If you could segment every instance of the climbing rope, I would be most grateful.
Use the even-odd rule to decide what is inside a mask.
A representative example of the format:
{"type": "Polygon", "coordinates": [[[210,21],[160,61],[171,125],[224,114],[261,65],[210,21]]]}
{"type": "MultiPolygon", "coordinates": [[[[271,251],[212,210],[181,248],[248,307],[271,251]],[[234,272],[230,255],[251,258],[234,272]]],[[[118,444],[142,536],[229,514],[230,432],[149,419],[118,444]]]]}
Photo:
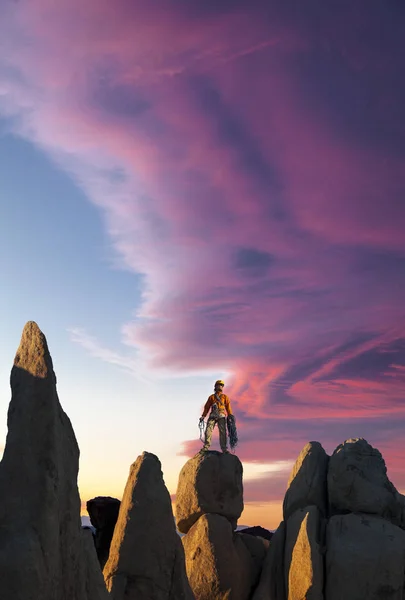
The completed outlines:
{"type": "Polygon", "coordinates": [[[205,424],[204,420],[200,420],[199,422],[200,438],[200,442],[201,440],[204,444],[205,442],[204,436],[205,430],[205,424]]]}
{"type": "Polygon", "coordinates": [[[228,415],[227,418],[227,427],[229,439],[230,447],[233,452],[238,443],[238,438],[236,424],[235,416],[233,415],[228,415]]]}

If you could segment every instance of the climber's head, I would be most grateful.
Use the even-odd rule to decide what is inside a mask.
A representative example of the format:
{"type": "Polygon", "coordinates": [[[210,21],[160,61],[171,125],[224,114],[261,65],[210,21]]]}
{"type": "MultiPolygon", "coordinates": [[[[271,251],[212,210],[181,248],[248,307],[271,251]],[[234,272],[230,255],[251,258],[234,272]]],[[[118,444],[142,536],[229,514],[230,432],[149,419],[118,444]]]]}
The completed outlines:
{"type": "Polygon", "coordinates": [[[217,380],[214,386],[215,392],[222,392],[225,384],[223,380],[217,380]]]}

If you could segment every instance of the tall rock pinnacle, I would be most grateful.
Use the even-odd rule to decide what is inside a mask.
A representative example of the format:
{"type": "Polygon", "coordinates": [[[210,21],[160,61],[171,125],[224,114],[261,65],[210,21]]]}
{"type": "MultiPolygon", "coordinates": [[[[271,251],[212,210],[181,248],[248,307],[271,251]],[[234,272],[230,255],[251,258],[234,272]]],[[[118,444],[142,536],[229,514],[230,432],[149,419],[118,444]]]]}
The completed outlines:
{"type": "Polygon", "coordinates": [[[0,575],[2,600],[87,600],[86,577],[83,565],[81,549],[83,545],[80,518],[80,500],[77,485],[79,450],[70,421],[60,406],[56,388],[56,380],[46,340],[36,323],[30,322],[25,325],[11,374],[11,384],[12,396],[8,412],[8,432],[4,454],[0,467],[0,575]]]}

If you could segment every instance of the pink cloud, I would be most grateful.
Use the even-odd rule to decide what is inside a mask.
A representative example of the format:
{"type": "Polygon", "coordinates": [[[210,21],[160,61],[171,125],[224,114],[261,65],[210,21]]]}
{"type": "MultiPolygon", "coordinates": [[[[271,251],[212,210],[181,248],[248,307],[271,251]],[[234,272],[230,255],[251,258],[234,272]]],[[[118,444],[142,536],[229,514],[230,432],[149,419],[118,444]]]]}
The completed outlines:
{"type": "Polygon", "coordinates": [[[400,24],[374,2],[367,4],[367,17],[348,4],[327,13],[318,1],[309,2],[318,16],[316,28],[305,12],[238,2],[221,8],[210,3],[198,7],[184,2],[91,2],[38,0],[7,7],[7,22],[0,24],[0,33],[6,41],[0,71],[7,92],[5,110],[19,113],[21,132],[49,151],[75,178],[104,213],[109,233],[124,266],[145,275],[144,304],[134,320],[123,326],[123,341],[137,346],[152,367],[180,371],[217,368],[231,372],[229,387],[239,418],[241,435],[247,440],[241,451],[247,461],[268,453],[281,459],[294,455],[313,433],[321,435],[319,423],[341,422],[340,443],[352,418],[358,435],[367,430],[373,435],[382,419],[403,418],[405,350],[405,205],[405,136],[400,120],[405,91],[393,65],[405,48],[400,24]],[[382,21],[390,31],[376,54],[374,41],[382,21]],[[251,421],[264,422],[251,440],[251,421]],[[312,422],[295,440],[292,436],[304,422],[312,422]],[[281,428],[281,440],[275,437],[274,422],[281,428]]]}

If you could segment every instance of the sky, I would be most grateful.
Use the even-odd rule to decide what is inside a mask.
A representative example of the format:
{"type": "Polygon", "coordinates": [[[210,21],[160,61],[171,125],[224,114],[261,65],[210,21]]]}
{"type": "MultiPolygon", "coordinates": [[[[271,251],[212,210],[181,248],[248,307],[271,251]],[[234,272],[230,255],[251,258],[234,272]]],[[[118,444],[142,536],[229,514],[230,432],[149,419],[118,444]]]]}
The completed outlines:
{"type": "Polygon", "coordinates": [[[236,451],[243,463],[245,509],[239,523],[276,528],[282,517],[281,505],[292,465],[307,441],[319,440],[329,454],[345,439],[362,436],[383,453],[393,485],[405,493],[405,80],[403,73],[405,6],[401,0],[258,1],[250,0],[0,0],[0,306],[2,343],[0,347],[0,444],[5,444],[10,371],[25,321],[35,320],[47,337],[58,380],[58,396],[74,427],[81,453],[79,487],[83,504],[96,495],[122,496],[130,465],[144,449],[160,457],[166,483],[174,502],[179,470],[200,448],[198,419],[215,380],[224,377],[241,438],[236,451]]]}

